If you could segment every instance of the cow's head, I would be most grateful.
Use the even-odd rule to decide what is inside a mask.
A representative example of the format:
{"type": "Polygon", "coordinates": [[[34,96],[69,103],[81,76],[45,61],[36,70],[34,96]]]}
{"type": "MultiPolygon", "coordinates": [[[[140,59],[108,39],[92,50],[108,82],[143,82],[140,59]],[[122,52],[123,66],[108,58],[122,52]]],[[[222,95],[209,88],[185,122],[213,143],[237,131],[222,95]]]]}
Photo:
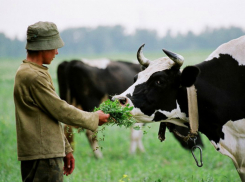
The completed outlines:
{"type": "Polygon", "coordinates": [[[187,122],[188,120],[185,113],[181,112],[178,105],[177,100],[178,90],[182,87],[189,87],[194,83],[199,72],[198,67],[186,67],[181,73],[180,68],[185,60],[182,56],[164,49],[163,50],[168,57],[162,57],[153,61],[151,61],[144,57],[142,50],[144,46],[143,44],[139,49],[137,53],[137,59],[144,69],[137,75],[136,75],[134,84],[131,86],[124,92],[120,95],[114,96],[114,99],[118,99],[122,105],[128,104],[134,107],[132,111],[133,116],[140,122],[150,122],[167,120],[171,120],[171,124],[172,123],[183,126],[183,121],[187,122]],[[178,121],[180,118],[182,121],[178,121]]]}

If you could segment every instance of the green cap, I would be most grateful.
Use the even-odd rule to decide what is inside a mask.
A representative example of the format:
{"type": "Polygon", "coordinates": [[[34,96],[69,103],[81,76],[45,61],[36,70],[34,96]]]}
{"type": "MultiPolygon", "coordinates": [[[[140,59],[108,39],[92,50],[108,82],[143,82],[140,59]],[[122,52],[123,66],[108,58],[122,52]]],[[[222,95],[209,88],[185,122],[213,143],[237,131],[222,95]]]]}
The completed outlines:
{"type": "Polygon", "coordinates": [[[64,46],[64,43],[59,34],[59,32],[56,25],[54,23],[50,22],[41,22],[41,21],[29,26],[27,30],[27,38],[26,49],[29,50],[49,50],[56,49],[60,48],[64,46]]]}

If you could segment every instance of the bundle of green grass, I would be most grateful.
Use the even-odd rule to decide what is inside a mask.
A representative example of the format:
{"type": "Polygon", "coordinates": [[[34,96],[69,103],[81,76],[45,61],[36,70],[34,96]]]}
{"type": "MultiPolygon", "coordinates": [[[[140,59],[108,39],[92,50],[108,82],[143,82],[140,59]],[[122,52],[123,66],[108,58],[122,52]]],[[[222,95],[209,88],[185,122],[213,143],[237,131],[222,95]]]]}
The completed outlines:
{"type": "MultiPolygon", "coordinates": [[[[110,114],[109,121],[104,125],[116,125],[120,127],[125,126],[123,127],[128,128],[132,126],[136,123],[136,120],[133,118],[131,113],[130,112],[132,111],[133,107],[129,107],[129,104],[123,107],[121,106],[118,100],[112,101],[108,99],[102,103],[101,103],[99,107],[95,107],[94,111],[102,110],[104,113],[109,114],[110,114]]],[[[134,129],[139,130],[140,128],[136,126],[134,129]]]]}

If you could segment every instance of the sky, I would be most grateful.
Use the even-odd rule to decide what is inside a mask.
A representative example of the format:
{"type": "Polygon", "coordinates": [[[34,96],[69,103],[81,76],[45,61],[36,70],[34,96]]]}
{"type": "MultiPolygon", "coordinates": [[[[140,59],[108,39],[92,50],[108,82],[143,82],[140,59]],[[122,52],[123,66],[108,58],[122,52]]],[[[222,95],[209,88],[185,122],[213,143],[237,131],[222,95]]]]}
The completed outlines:
{"type": "Polygon", "coordinates": [[[120,25],[125,28],[125,33],[133,33],[137,29],[144,29],[155,30],[159,36],[164,36],[169,29],[173,34],[180,33],[185,33],[191,31],[197,34],[205,30],[206,27],[215,28],[234,26],[239,27],[245,30],[245,0],[205,0],[201,1],[195,0],[116,0],[31,0],[0,0],[0,33],[4,33],[8,38],[17,38],[23,40],[26,38],[26,31],[28,26],[39,21],[47,21],[54,22],[60,31],[64,30],[68,28],[87,27],[95,28],[98,26],[109,26],[120,25]]]}

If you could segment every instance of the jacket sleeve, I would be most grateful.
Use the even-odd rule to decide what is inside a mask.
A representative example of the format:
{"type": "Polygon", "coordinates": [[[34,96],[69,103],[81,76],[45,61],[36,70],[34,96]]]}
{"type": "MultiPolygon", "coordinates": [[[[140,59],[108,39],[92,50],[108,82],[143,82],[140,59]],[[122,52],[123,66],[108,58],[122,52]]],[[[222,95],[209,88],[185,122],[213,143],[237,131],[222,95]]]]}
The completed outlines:
{"type": "Polygon", "coordinates": [[[59,96],[56,93],[52,85],[45,76],[40,76],[40,75],[36,77],[35,77],[30,85],[30,89],[34,102],[41,110],[49,115],[55,119],[63,123],[74,126],[78,126],[94,131],[96,130],[98,126],[99,118],[98,114],[94,112],[89,112],[83,111],[69,104],[63,100],[61,100],[59,96]]]}
{"type": "Polygon", "coordinates": [[[70,144],[67,139],[65,135],[64,134],[65,144],[65,153],[67,154],[71,152],[73,152],[73,150],[70,145],[70,144]]]}

